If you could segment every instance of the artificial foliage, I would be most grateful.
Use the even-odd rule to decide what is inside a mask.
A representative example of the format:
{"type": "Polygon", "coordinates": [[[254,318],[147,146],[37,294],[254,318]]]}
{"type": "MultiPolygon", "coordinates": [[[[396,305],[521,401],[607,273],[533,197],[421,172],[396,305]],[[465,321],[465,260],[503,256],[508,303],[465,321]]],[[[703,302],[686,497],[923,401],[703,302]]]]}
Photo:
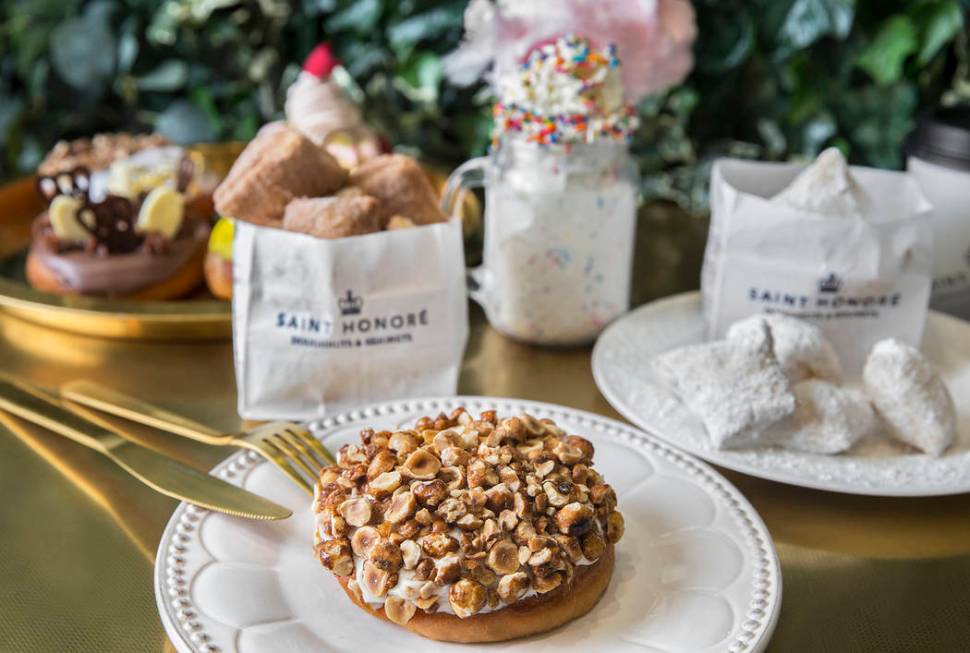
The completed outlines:
{"type": "MultiPolygon", "coordinates": [[[[55,140],[109,130],[159,130],[178,142],[247,139],[265,122],[281,116],[285,90],[298,73],[300,61],[319,40],[331,41],[349,73],[348,87],[393,145],[449,166],[487,150],[490,129],[489,92],[484,84],[459,89],[445,80],[440,58],[460,44],[464,0],[0,0],[0,178],[29,173],[55,140]]],[[[922,109],[935,104],[970,103],[970,0],[694,0],[699,25],[695,69],[683,85],[641,103],[643,124],[632,145],[642,168],[645,197],[671,199],[690,210],[703,211],[710,164],[719,155],[776,159],[811,156],[827,145],[839,145],[856,163],[885,167],[902,166],[904,140],[922,109]]]]}

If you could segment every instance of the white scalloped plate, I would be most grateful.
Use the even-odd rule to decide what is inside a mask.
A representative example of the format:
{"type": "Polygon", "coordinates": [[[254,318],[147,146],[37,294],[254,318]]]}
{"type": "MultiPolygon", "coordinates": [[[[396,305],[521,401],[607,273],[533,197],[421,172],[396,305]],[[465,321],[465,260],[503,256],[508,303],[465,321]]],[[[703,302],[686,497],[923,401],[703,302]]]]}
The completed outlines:
{"type": "MultiPolygon", "coordinates": [[[[774,628],[781,602],[780,568],[770,537],[759,516],[741,494],[709,466],[631,427],[588,413],[549,404],[483,397],[458,397],[386,403],[310,424],[331,450],[354,440],[362,427],[388,428],[412,422],[419,416],[464,405],[474,412],[495,408],[502,414],[525,412],[552,418],[571,431],[588,437],[596,445],[596,464],[617,491],[627,532],[618,546],[614,576],[604,597],[588,615],[552,632],[503,646],[532,651],[631,651],[657,653],[763,650],[774,628]]],[[[322,568],[312,554],[313,521],[308,498],[271,465],[250,453],[239,453],[214,468],[213,474],[295,509],[295,516],[283,522],[254,522],[229,517],[182,503],[176,510],[163,535],[157,556],[155,586],[160,614],[168,634],[180,653],[223,652],[318,651],[423,652],[484,650],[493,647],[433,643],[368,615],[350,603],[331,574],[322,568]]]]}
{"type": "Polygon", "coordinates": [[[703,342],[705,329],[699,292],[690,292],[648,304],[618,319],[600,335],[593,352],[592,365],[596,385],[613,407],[630,421],[667,442],[715,464],[750,475],[799,486],[855,494],[879,496],[936,496],[970,492],[970,324],[930,310],[921,350],[939,372],[956,401],[960,436],[947,453],[939,459],[913,452],[884,439],[863,442],[843,455],[827,456],[775,449],[740,451],[715,450],[701,421],[679,399],[649,372],[649,361],[659,354],[681,346],[703,342]]]}

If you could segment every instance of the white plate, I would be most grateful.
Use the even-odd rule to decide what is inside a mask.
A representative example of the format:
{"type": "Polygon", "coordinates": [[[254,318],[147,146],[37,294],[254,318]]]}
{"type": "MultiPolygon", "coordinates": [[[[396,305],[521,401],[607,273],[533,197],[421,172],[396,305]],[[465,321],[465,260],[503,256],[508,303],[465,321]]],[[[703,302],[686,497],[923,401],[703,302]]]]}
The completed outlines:
{"type": "Polygon", "coordinates": [[[701,421],[662,384],[649,375],[649,359],[668,350],[706,340],[700,293],[690,292],[648,304],[615,321],[598,339],[591,359],[596,385],[614,408],[632,422],[669,443],[716,464],[751,475],[795,485],[847,493],[882,496],[936,496],[970,492],[970,324],[931,310],[926,327],[922,350],[942,376],[957,404],[960,438],[940,459],[917,453],[883,439],[862,443],[845,455],[827,456],[772,449],[756,451],[722,451],[714,448],[701,421]]]}
{"type": "MultiPolygon", "coordinates": [[[[525,410],[539,417],[548,417],[595,442],[597,466],[616,489],[627,532],[618,546],[614,575],[606,594],[590,614],[551,633],[515,642],[513,648],[556,653],[602,651],[694,652],[763,650],[773,630],[782,598],[779,564],[768,533],[758,515],[739,492],[709,466],[626,425],[588,413],[548,404],[476,396],[387,403],[310,425],[332,450],[357,438],[362,427],[387,428],[413,422],[416,417],[464,405],[475,413],[492,407],[507,415],[525,410]]],[[[332,576],[317,563],[312,550],[313,521],[307,497],[271,465],[250,453],[239,453],[215,467],[213,474],[295,509],[295,516],[282,522],[251,522],[180,504],[163,534],[157,558],[155,579],[158,607],[167,632],[179,652],[339,651],[404,652],[495,650],[495,646],[453,645],[428,641],[369,615],[350,603],[332,576]]]]}

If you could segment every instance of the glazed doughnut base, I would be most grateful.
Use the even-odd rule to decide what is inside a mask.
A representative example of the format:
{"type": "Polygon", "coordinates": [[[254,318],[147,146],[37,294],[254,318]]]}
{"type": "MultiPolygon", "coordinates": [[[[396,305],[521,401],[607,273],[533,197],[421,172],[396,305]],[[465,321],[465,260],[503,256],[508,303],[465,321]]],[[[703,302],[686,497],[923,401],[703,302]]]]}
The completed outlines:
{"type": "MultiPolygon", "coordinates": [[[[160,301],[183,297],[199,286],[203,278],[203,259],[205,255],[205,248],[201,247],[172,276],[129,293],[116,295],[116,298],[149,301],[160,301]]],[[[65,285],[42,259],[33,252],[27,256],[26,269],[26,277],[31,286],[40,291],[64,295],[79,295],[78,291],[65,285]]]]}
{"type": "MultiPolygon", "coordinates": [[[[527,598],[497,611],[481,613],[462,619],[453,614],[441,612],[428,614],[420,610],[403,627],[421,636],[434,640],[463,643],[500,642],[545,632],[583,616],[593,608],[602,596],[610,581],[614,565],[614,547],[609,545],[603,555],[594,564],[577,567],[571,584],[563,585],[548,593],[527,598]]],[[[368,613],[388,621],[382,606],[377,608],[360,602],[347,587],[348,577],[337,577],[349,599],[368,613]]]]}

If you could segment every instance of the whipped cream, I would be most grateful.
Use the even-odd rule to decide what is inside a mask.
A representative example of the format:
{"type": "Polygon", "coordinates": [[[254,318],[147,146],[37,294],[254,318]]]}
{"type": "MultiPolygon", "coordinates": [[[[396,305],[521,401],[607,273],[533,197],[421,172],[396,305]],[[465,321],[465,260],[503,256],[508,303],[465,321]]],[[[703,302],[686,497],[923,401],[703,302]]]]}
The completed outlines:
{"type": "Polygon", "coordinates": [[[528,140],[542,144],[589,143],[603,139],[624,140],[637,128],[638,122],[633,107],[624,104],[620,65],[615,46],[610,45],[601,50],[593,49],[587,39],[570,35],[535,48],[515,73],[501,76],[496,82],[499,101],[494,105],[495,137],[512,132],[522,133],[528,140]]]}

